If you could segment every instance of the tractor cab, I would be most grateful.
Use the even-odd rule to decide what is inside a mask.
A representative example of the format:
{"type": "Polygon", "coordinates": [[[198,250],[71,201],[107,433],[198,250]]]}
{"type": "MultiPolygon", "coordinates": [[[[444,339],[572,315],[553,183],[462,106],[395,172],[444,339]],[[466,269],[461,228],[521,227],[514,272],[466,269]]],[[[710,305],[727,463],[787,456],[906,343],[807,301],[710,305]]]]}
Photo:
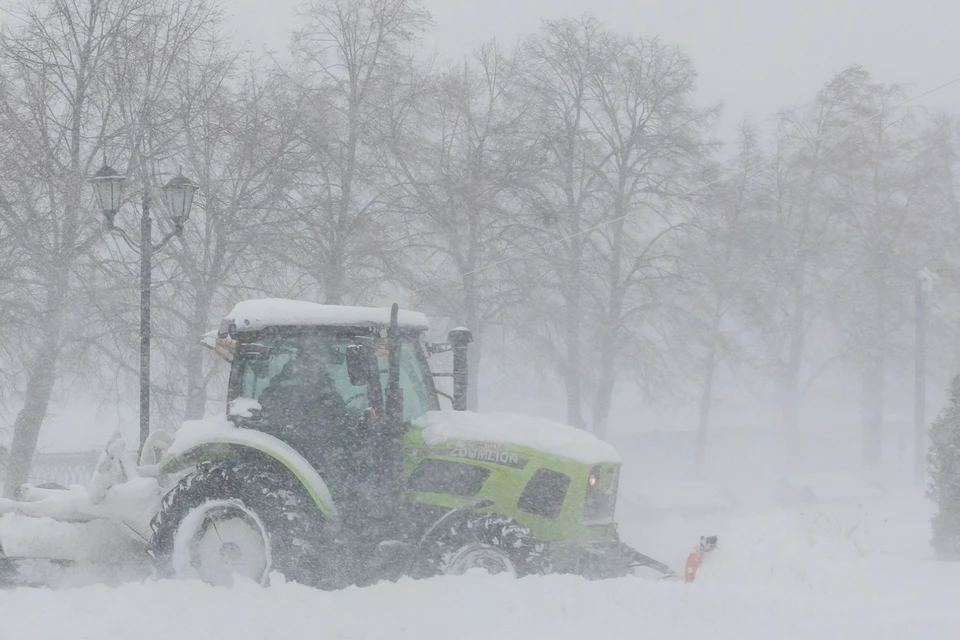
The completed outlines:
{"type": "Polygon", "coordinates": [[[227,418],[237,426],[268,434],[291,446],[328,479],[335,502],[348,505],[346,521],[356,529],[371,532],[370,513],[394,514],[402,502],[403,439],[413,420],[440,409],[437,393],[422,339],[428,323],[421,313],[375,308],[331,306],[289,300],[257,300],[239,304],[223,322],[216,339],[233,341],[228,393],[227,418]]]}
{"type": "MultiPolygon", "coordinates": [[[[390,345],[396,344],[398,378],[397,417],[407,422],[430,411],[439,410],[438,395],[428,363],[423,335],[428,327],[426,316],[417,312],[401,311],[396,312],[395,339],[391,342],[391,309],[332,306],[289,300],[255,300],[241,303],[222,322],[216,337],[209,334],[200,341],[232,363],[228,391],[229,417],[252,420],[258,423],[319,418],[339,420],[385,411],[389,403],[390,345]]],[[[432,353],[441,350],[437,345],[430,345],[432,353]]],[[[450,335],[462,340],[460,331],[450,335]]]]}
{"type": "MultiPolygon", "coordinates": [[[[228,417],[240,425],[274,433],[282,439],[294,439],[310,446],[319,446],[337,430],[349,430],[365,420],[376,417],[384,411],[389,378],[389,348],[378,327],[272,326],[263,330],[235,332],[237,343],[228,386],[228,417]]],[[[400,419],[405,422],[439,408],[436,390],[420,343],[421,331],[401,330],[399,338],[399,389],[402,400],[400,419]]]]}

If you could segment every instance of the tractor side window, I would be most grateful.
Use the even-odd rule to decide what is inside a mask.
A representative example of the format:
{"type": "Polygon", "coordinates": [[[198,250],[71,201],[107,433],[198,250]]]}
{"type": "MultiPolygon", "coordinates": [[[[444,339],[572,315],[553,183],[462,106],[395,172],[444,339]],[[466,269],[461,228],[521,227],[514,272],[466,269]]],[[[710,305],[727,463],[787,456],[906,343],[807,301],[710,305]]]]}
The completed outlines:
{"type": "Polygon", "coordinates": [[[548,469],[540,469],[535,472],[522,493],[518,501],[518,509],[549,519],[556,519],[560,512],[567,493],[571,478],[565,474],[548,469]]]}
{"type": "Polygon", "coordinates": [[[409,421],[421,416],[431,409],[428,399],[428,394],[420,363],[412,352],[412,346],[407,344],[401,357],[400,366],[400,386],[402,390],[404,399],[404,420],[409,421]]]}
{"type": "Polygon", "coordinates": [[[244,362],[241,397],[257,399],[290,360],[293,353],[291,349],[277,348],[275,352],[271,357],[257,360],[251,359],[244,362]]]}
{"type": "Polygon", "coordinates": [[[412,491],[443,494],[464,497],[472,497],[477,495],[490,474],[490,469],[485,467],[452,461],[429,458],[423,460],[417,468],[412,473],[408,482],[408,489],[412,491]]]}

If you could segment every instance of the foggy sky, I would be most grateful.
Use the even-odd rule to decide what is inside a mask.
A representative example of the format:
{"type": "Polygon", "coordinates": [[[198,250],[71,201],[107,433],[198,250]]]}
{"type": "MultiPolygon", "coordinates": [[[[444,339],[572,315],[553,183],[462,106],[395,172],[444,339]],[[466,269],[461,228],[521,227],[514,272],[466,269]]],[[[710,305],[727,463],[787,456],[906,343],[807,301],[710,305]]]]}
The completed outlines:
{"type": "MultiPolygon", "coordinates": [[[[910,96],[960,77],[960,63],[957,28],[960,23],[960,4],[943,0],[806,0],[798,3],[781,0],[496,0],[425,0],[437,25],[423,45],[445,57],[462,56],[477,44],[497,36],[505,46],[536,30],[541,19],[591,14],[624,32],[658,36],[685,49],[699,71],[699,100],[705,104],[726,102],[726,114],[719,133],[727,138],[733,126],[746,113],[768,119],[778,108],[810,100],[818,88],[834,73],[856,62],[864,65],[878,82],[907,83],[910,96]]],[[[294,11],[300,0],[222,0],[238,37],[256,48],[285,49],[290,30],[296,26],[294,11]]],[[[825,413],[832,422],[856,424],[854,384],[823,384],[820,395],[804,410],[809,414],[825,413]]],[[[545,393],[536,398],[506,396],[507,389],[487,388],[484,396],[503,410],[515,410],[561,419],[563,403],[545,393]]],[[[612,411],[612,421],[629,427],[642,422],[659,425],[692,424],[693,417],[640,416],[635,397],[618,398],[612,411]]],[[[765,423],[767,409],[746,398],[742,404],[725,399],[720,388],[716,421],[722,424],[727,407],[738,420],[765,423]],[[745,404],[754,415],[746,417],[745,404]]],[[[74,424],[76,414],[72,409],[51,417],[52,422],[62,421],[62,428],[52,425],[45,428],[43,438],[50,444],[67,431],[80,435],[74,424]]],[[[960,83],[924,99],[923,103],[942,108],[960,108],[960,83]]],[[[89,418],[100,426],[100,432],[85,434],[90,446],[99,445],[112,429],[117,416],[89,418]]],[[[910,416],[908,405],[890,407],[890,421],[910,416]]],[[[930,389],[933,406],[938,406],[938,389],[930,389]]],[[[11,0],[0,0],[0,8],[12,4],[11,0]]],[[[65,449],[85,446],[72,442],[65,449]]]]}
{"type": "MultiPolygon", "coordinates": [[[[446,57],[462,56],[473,46],[495,36],[508,46],[519,37],[536,30],[542,18],[576,17],[588,12],[622,31],[652,36],[680,45],[691,57],[700,74],[698,85],[702,104],[725,103],[725,113],[718,133],[726,139],[733,126],[747,114],[765,120],[781,107],[809,101],[818,88],[833,74],[856,62],[865,66],[878,82],[907,84],[910,97],[960,77],[958,32],[960,3],[940,0],[580,0],[424,0],[437,25],[423,44],[446,57]]],[[[289,30],[296,25],[294,10],[300,0],[225,0],[238,37],[258,49],[264,45],[280,52],[286,47],[289,30]]],[[[938,109],[960,105],[960,83],[927,97],[922,102],[938,109]]]]}

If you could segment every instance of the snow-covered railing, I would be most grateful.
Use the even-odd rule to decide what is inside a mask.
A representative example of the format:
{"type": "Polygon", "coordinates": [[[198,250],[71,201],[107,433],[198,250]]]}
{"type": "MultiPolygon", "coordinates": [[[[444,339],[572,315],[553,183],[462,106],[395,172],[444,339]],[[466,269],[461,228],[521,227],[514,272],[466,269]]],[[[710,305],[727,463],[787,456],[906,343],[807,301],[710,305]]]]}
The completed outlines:
{"type": "Polygon", "coordinates": [[[38,453],[34,457],[28,482],[35,485],[40,485],[46,483],[55,483],[65,487],[75,484],[86,486],[90,480],[95,469],[101,452],[97,450],[82,452],[48,453],[38,453]]]}

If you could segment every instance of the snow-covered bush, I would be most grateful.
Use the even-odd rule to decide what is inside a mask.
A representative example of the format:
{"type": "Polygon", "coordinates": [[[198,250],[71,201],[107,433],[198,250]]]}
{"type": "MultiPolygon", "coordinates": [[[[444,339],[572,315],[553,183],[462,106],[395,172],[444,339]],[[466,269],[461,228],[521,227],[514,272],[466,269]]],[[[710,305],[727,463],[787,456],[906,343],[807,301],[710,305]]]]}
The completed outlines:
{"type": "Polygon", "coordinates": [[[933,423],[930,432],[930,448],[928,454],[928,465],[930,476],[928,495],[938,506],[938,510],[932,521],[933,536],[931,541],[938,558],[955,560],[960,559],[960,374],[952,380],[948,403],[933,423]]]}

